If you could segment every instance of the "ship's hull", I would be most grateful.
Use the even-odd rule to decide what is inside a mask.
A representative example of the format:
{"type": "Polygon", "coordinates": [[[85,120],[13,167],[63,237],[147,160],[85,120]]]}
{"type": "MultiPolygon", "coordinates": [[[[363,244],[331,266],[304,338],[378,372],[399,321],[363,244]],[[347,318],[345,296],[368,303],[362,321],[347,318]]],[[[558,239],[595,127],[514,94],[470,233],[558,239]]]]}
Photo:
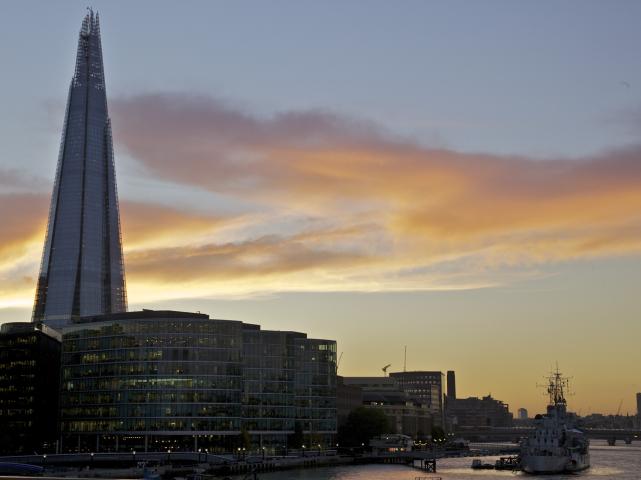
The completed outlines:
{"type": "Polygon", "coordinates": [[[565,456],[550,456],[526,455],[521,458],[521,468],[525,473],[544,474],[550,474],[568,472],[577,472],[589,468],[590,464],[589,454],[580,454],[569,457],[565,456]]]}

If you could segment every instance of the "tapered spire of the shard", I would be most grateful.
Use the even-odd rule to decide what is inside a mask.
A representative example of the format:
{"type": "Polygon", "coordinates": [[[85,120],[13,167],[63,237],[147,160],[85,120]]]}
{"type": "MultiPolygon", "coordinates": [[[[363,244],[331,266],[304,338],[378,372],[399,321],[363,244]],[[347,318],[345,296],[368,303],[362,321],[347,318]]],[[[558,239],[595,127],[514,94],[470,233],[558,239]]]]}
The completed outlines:
{"type": "Polygon", "coordinates": [[[111,129],[107,108],[99,20],[90,9],[82,23],[80,34],[74,75],[70,86],[54,187],[51,202],[48,226],[36,294],[33,316],[33,321],[42,321],[56,329],[71,323],[72,319],[81,316],[126,311],[126,294],[111,129]]]}

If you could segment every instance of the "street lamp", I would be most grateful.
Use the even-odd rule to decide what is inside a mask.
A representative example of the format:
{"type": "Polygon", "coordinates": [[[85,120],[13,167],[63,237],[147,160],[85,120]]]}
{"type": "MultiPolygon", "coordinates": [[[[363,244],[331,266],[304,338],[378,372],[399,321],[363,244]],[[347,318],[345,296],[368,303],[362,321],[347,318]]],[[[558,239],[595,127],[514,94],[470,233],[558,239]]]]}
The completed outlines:
{"type": "Polygon", "coordinates": [[[320,458],[321,454],[321,445],[319,444],[317,445],[318,449],[318,455],[320,458]]]}
{"type": "Polygon", "coordinates": [[[92,451],[90,454],[90,468],[93,468],[94,454],[92,451]]]}
{"type": "Polygon", "coordinates": [[[305,448],[306,448],[304,444],[302,446],[302,456],[305,457],[305,448]]]}
{"type": "Polygon", "coordinates": [[[46,454],[43,454],[43,468],[46,464],[46,460],[47,456],[46,454]]]}
{"type": "Polygon", "coordinates": [[[201,456],[202,450],[200,447],[198,450],[198,461],[200,464],[201,460],[201,456]]]}
{"type": "Polygon", "coordinates": [[[171,451],[169,448],[167,451],[168,456],[167,454],[167,461],[170,462],[170,457],[171,451]]]}
{"type": "Polygon", "coordinates": [[[262,447],[262,457],[264,463],[265,460],[265,447],[262,447]]]}
{"type": "Polygon", "coordinates": [[[136,465],[136,451],[134,450],[132,450],[132,454],[133,458],[134,466],[136,465]]]}

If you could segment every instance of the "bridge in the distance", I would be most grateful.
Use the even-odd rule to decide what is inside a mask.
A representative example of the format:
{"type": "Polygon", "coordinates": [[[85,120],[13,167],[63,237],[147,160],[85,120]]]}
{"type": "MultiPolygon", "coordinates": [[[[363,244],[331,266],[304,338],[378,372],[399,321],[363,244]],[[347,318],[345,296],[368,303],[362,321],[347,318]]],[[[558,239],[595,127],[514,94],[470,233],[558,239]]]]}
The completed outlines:
{"type": "MultiPolygon", "coordinates": [[[[455,435],[460,436],[471,441],[482,441],[497,442],[505,441],[514,442],[534,431],[534,427],[458,427],[455,431],[455,435]]],[[[591,439],[603,439],[613,443],[618,441],[628,443],[641,440],[641,429],[616,429],[594,428],[584,428],[580,429],[591,439]]]]}

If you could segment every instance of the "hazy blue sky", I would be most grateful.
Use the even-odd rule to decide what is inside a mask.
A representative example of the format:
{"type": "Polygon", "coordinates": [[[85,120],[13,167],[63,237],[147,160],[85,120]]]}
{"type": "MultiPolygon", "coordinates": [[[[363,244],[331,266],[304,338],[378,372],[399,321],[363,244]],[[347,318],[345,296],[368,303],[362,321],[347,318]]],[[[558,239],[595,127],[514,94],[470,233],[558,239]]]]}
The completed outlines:
{"type": "MultiPolygon", "coordinates": [[[[255,112],[268,113],[292,109],[321,108],[381,123],[394,131],[413,136],[424,144],[445,146],[459,150],[548,156],[559,154],[573,156],[637,140],[622,118],[632,105],[641,101],[641,63],[639,59],[641,4],[635,1],[437,2],[424,1],[272,2],[93,2],[102,17],[107,46],[104,51],[110,97],[153,91],[186,91],[209,94],[255,112]]],[[[17,158],[38,156],[36,146],[23,139],[21,120],[46,128],[48,119],[42,115],[42,103],[63,103],[74,59],[70,51],[76,40],[79,13],[83,13],[86,2],[20,2],[1,3],[0,53],[4,67],[1,101],[6,114],[0,119],[3,129],[12,128],[18,138],[2,144],[2,155],[17,158]],[[28,90],[28,99],[17,93],[28,90]]]]}
{"type": "MultiPolygon", "coordinates": [[[[387,362],[401,368],[403,345],[408,345],[411,369],[456,369],[462,395],[493,394],[517,407],[540,409],[544,399],[533,387],[556,359],[575,378],[577,411],[615,410],[621,397],[632,412],[634,392],[640,391],[641,233],[641,1],[391,1],[155,2],[95,1],[92,6],[100,13],[108,96],[112,115],[131,307],[183,308],[337,339],[344,354],[341,374],[376,375],[387,362]]],[[[0,288],[0,321],[28,320],[42,244],[45,216],[54,174],[66,95],[73,69],[77,36],[87,2],[0,2],[0,288]]]]}

